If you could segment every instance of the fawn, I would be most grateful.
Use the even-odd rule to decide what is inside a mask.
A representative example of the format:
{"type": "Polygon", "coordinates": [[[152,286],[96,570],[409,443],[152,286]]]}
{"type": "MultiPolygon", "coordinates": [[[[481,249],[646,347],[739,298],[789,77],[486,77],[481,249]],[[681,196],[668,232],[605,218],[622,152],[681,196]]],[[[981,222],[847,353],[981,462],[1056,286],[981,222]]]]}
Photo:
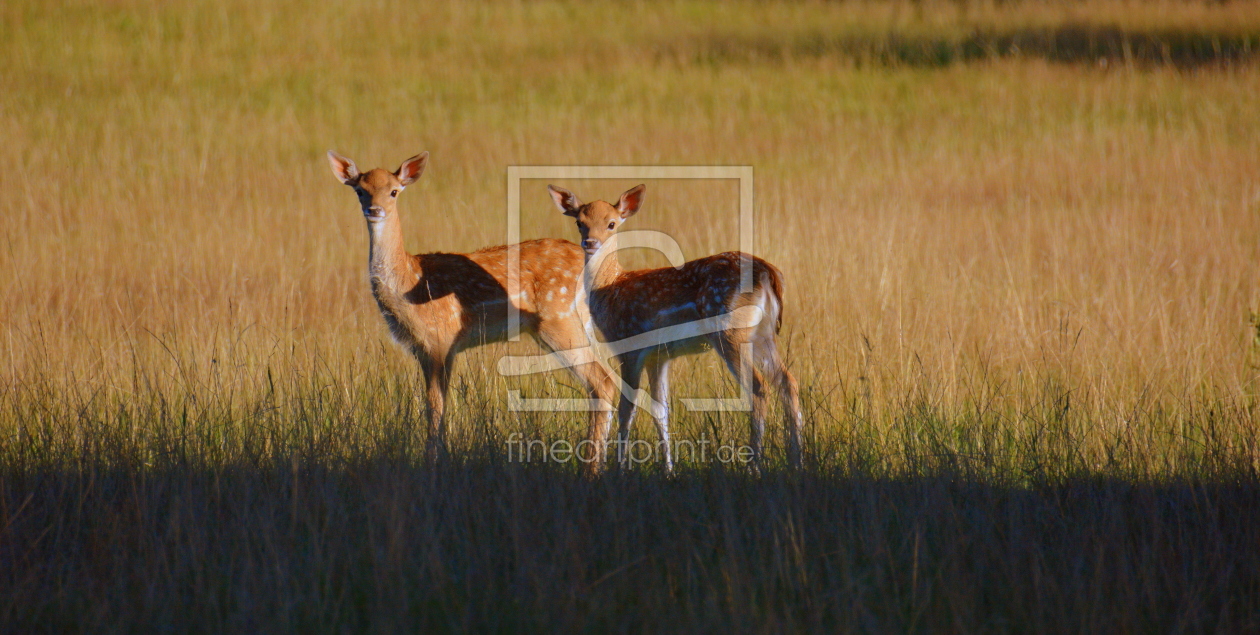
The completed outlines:
{"type": "Polygon", "coordinates": [[[643,184],[624,192],[615,206],[601,200],[584,205],[571,191],[549,185],[550,196],[564,214],[575,218],[587,262],[583,276],[590,319],[607,341],[618,341],[682,324],[736,315],[744,306],[760,309],[761,321],[731,319],[721,329],[618,354],[624,385],[618,407],[619,460],[623,463],[636,407],[633,400],[645,368],[649,377],[652,411],[660,436],[667,470],[673,470],[668,427],[668,369],[671,359],[711,348],[718,353],[745,390],[751,402],[751,444],[754,466],[760,465],[766,406],[766,381],[777,387],[784,410],[789,461],[792,466],[800,466],[802,421],[797,383],[778,353],[776,337],[781,324],[783,275],[774,265],[755,256],[739,252],[727,252],[689,261],[679,267],[623,271],[617,256],[617,229],[642,206],[643,184]],[[751,267],[751,289],[741,289],[741,267],[751,267]]]}

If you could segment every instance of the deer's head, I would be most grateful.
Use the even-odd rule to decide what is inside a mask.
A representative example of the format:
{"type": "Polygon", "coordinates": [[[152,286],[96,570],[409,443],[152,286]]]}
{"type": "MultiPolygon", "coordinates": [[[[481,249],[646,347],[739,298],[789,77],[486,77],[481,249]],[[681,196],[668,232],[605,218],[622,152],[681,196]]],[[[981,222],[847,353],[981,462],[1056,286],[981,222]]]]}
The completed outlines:
{"type": "Polygon", "coordinates": [[[550,194],[557,206],[564,214],[575,218],[581,238],[580,245],[589,256],[593,255],[613,236],[624,221],[637,212],[642,203],[645,186],[641,184],[623,193],[615,206],[599,199],[584,205],[571,191],[552,185],[548,186],[550,194]]]}
{"type": "Polygon", "coordinates": [[[397,198],[403,189],[416,181],[427,166],[428,153],[424,152],[404,161],[398,169],[392,173],[384,169],[376,168],[364,173],[360,173],[353,161],[329,150],[328,157],[334,175],[345,184],[353,188],[359,198],[365,219],[371,224],[381,222],[390,217],[396,215],[397,198]]]}

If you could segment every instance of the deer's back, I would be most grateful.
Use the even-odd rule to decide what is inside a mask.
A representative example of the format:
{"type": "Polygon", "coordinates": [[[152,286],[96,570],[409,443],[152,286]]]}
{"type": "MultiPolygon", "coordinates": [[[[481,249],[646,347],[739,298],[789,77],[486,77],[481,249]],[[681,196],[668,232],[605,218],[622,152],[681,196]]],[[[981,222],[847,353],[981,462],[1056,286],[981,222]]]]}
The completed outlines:
{"type": "Polygon", "coordinates": [[[751,297],[743,298],[740,292],[741,263],[746,261],[752,264],[753,297],[761,289],[762,281],[777,274],[777,269],[762,259],[739,252],[725,252],[687,262],[678,269],[671,267],[624,272],[615,283],[591,292],[591,312],[596,324],[608,340],[619,340],[656,329],[724,315],[737,308],[752,301],[751,297]]]}

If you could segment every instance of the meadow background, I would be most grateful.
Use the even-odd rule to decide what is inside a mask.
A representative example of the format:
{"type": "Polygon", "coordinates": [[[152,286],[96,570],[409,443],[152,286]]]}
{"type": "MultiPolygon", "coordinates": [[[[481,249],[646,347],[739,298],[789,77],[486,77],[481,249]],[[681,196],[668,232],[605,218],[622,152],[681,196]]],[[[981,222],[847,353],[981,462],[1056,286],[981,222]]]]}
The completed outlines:
{"type": "MultiPolygon", "coordinates": [[[[1260,5],[1238,2],[611,2],[16,2],[0,3],[0,289],[0,623],[4,630],[704,630],[916,632],[1244,631],[1260,629],[1260,484],[1255,391],[1260,354],[1260,5]],[[506,412],[506,389],[546,398],[579,394],[568,375],[505,380],[492,370],[504,352],[536,352],[531,343],[482,348],[459,357],[452,393],[453,461],[425,465],[416,366],[391,345],[366,284],[366,233],[354,196],[328,173],[326,149],[387,169],[425,149],[431,166],[399,203],[410,251],[466,251],[504,241],[507,165],[754,165],[758,254],[781,266],[788,280],[783,341],[803,391],[809,459],[803,474],[782,471],[781,426],[769,425],[771,467],[759,476],[728,465],[688,463],[670,478],[652,466],[587,482],[572,465],[509,462],[506,436],[578,441],[584,434],[579,415],[506,412]]],[[[737,246],[735,184],[653,180],[634,228],[668,231],[692,257],[737,246]]],[[[524,237],[575,237],[537,180],[522,187],[524,237]]],[[[748,434],[743,416],[688,413],[675,401],[675,436],[739,442],[748,434]]],[[[735,392],[712,355],[674,365],[675,397],[735,392]]],[[[560,182],[587,199],[615,197],[634,181],[560,182]]],[[[636,435],[655,438],[645,416],[636,435]]]]}

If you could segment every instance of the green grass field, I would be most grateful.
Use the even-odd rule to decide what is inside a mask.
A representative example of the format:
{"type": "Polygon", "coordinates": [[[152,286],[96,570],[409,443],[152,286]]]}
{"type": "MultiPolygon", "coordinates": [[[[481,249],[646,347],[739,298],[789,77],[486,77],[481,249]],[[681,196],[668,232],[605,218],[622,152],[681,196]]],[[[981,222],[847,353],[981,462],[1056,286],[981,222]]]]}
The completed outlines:
{"type": "MultiPolygon", "coordinates": [[[[0,631],[530,631],[1245,632],[1260,630],[1260,447],[1256,400],[1260,336],[1260,5],[1237,2],[458,2],[41,2],[0,3],[0,237],[0,631]],[[537,353],[533,343],[487,346],[459,356],[451,395],[452,457],[426,464],[417,366],[392,344],[366,284],[367,237],[354,195],[328,172],[326,149],[387,169],[426,149],[430,168],[399,202],[410,251],[467,251],[505,241],[508,165],[753,165],[757,253],[780,266],[788,281],[782,342],[803,390],[807,469],[786,471],[780,426],[769,426],[769,467],[757,476],[737,466],[691,459],[668,477],[654,464],[585,481],[574,464],[515,461],[508,438],[579,441],[585,433],[581,414],[508,412],[506,391],[551,398],[581,395],[570,375],[501,378],[494,365],[506,353],[537,353]]],[[[652,179],[633,228],[669,232],[692,258],[738,246],[736,184],[652,179]]],[[[738,444],[748,435],[741,413],[690,413],[675,402],[675,437],[738,444]]],[[[577,237],[536,179],[522,183],[522,237],[577,237]]],[[[673,365],[674,398],[736,394],[712,354],[673,365]]],[[[613,198],[637,180],[559,182],[587,198],[613,198]]],[[[635,265],[663,263],[658,254],[637,253],[635,265]]],[[[656,438],[643,414],[635,436],[656,438]]]]}

